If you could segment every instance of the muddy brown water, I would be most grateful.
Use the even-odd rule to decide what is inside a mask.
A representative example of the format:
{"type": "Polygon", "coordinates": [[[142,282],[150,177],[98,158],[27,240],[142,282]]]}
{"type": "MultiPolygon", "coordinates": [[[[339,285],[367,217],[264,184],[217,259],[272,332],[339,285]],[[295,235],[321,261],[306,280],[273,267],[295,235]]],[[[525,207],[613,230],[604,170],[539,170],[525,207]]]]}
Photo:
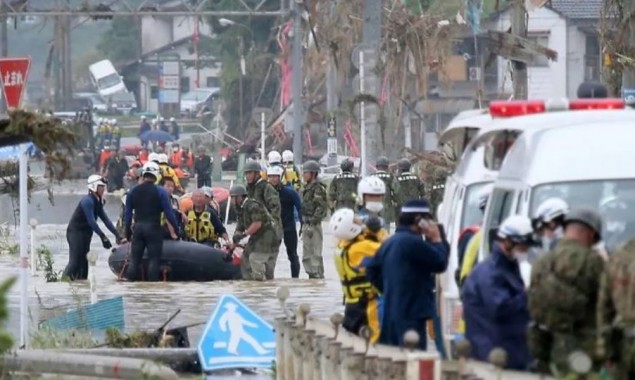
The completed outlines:
{"type": "MultiPolygon", "coordinates": [[[[99,300],[123,295],[125,311],[126,331],[155,329],[163,324],[176,310],[181,309],[181,313],[170,323],[172,327],[187,325],[206,321],[219,298],[225,294],[233,294],[270,322],[283,313],[275,292],[283,285],[290,289],[288,307],[295,307],[302,302],[310,303],[312,315],[326,319],[335,312],[342,312],[342,295],[333,262],[336,239],[327,235],[324,240],[325,280],[309,280],[303,271],[300,279],[291,279],[289,265],[284,244],[281,245],[275,272],[276,280],[265,282],[241,281],[222,281],[199,283],[190,282],[172,283],[133,283],[119,282],[109,268],[107,262],[109,252],[102,247],[98,237],[94,237],[90,248],[100,255],[96,266],[97,288],[99,300]]],[[[53,252],[55,270],[63,270],[68,260],[68,247],[65,236],[67,222],[85,191],[84,182],[69,182],[55,188],[54,206],[50,204],[46,192],[33,193],[29,207],[29,217],[39,221],[35,232],[36,246],[45,245],[53,252]]],[[[29,292],[30,318],[33,325],[40,314],[40,309],[66,305],[72,307],[81,302],[89,302],[90,296],[88,281],[46,283],[43,272],[38,272],[37,277],[29,276],[29,292]]],[[[0,196],[0,224],[12,234],[16,243],[18,230],[15,226],[19,218],[12,211],[17,203],[7,196],[0,196]]],[[[19,340],[19,286],[15,285],[11,291],[9,303],[10,311],[9,330],[19,340]]],[[[0,256],[0,280],[18,275],[18,257],[4,254],[0,256]]],[[[114,222],[118,216],[120,203],[117,196],[107,195],[106,212],[114,222]]],[[[197,326],[189,329],[191,344],[196,344],[205,326],[197,326]]],[[[298,254],[302,257],[302,245],[300,240],[298,254]]],[[[232,232],[236,224],[230,224],[227,228],[232,232]]]]}

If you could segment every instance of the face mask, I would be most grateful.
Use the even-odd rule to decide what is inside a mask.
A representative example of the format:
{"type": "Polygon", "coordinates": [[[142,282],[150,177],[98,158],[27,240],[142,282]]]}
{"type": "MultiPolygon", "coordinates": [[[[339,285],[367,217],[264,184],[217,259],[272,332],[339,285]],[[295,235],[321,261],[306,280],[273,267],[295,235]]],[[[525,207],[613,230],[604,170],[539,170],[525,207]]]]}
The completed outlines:
{"type": "Polygon", "coordinates": [[[377,213],[381,211],[383,208],[383,203],[381,202],[366,202],[366,206],[365,207],[369,212],[373,212],[377,213]]]}

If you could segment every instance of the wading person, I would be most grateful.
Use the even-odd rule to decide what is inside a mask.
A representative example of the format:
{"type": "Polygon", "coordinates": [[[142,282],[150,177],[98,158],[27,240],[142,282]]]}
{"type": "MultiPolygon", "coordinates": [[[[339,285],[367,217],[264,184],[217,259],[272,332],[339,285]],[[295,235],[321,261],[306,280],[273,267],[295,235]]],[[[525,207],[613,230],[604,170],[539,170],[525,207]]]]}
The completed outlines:
{"type": "MultiPolygon", "coordinates": [[[[150,162],[144,165],[142,173],[143,182],[132,189],[126,199],[125,224],[126,236],[131,243],[130,260],[127,275],[129,282],[137,279],[138,266],[146,249],[149,257],[149,261],[147,277],[149,281],[158,281],[160,277],[159,268],[163,245],[163,228],[161,224],[161,216],[163,212],[168,222],[173,226],[178,225],[168,194],[164,188],[155,185],[160,169],[156,163],[150,162]],[[132,227],[134,211],[134,232],[132,227]]],[[[179,238],[171,231],[171,238],[175,240],[179,238]]]]}
{"type": "Polygon", "coordinates": [[[104,211],[102,198],[106,188],[107,184],[101,175],[91,175],[87,181],[88,194],[82,198],[71,217],[67,228],[66,235],[69,246],[69,261],[64,271],[63,275],[71,280],[83,280],[87,278],[88,272],[88,266],[87,255],[89,251],[93,233],[96,233],[100,238],[105,249],[112,249],[112,244],[98,225],[96,221],[97,218],[101,219],[109,230],[115,235],[117,243],[121,243],[120,235],[111,221],[104,211]]]}

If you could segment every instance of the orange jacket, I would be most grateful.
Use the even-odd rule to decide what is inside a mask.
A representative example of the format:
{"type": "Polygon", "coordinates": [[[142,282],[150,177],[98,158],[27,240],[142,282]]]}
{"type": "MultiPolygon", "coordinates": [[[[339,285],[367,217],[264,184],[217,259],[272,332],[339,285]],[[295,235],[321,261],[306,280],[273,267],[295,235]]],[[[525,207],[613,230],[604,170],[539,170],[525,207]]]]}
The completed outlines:
{"type": "Polygon", "coordinates": [[[112,154],[112,152],[108,150],[102,150],[101,154],[100,152],[99,162],[100,168],[101,170],[105,170],[105,166],[107,161],[108,161],[112,154]]]}
{"type": "Polygon", "coordinates": [[[172,153],[170,159],[171,165],[172,163],[173,168],[177,168],[181,166],[182,155],[182,151],[180,150],[176,152],[174,152],[172,153]]]}
{"type": "Polygon", "coordinates": [[[148,151],[143,151],[143,150],[139,152],[138,157],[140,162],[145,163],[146,163],[148,159],[149,153],[148,151]]]}

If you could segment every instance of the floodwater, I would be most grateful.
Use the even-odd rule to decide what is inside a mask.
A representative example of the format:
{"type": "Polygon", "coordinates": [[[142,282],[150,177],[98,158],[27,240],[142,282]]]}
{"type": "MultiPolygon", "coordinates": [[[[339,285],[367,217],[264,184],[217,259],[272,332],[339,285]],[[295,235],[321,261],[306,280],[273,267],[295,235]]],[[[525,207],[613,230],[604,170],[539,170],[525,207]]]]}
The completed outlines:
{"type": "MultiPolygon", "coordinates": [[[[275,293],[279,287],[286,286],[291,290],[287,305],[294,308],[301,303],[310,303],[312,315],[326,319],[335,312],[343,312],[341,291],[333,263],[335,239],[327,235],[324,240],[325,280],[309,280],[304,272],[299,279],[291,279],[289,265],[284,244],[281,245],[275,272],[276,280],[265,282],[239,281],[221,281],[201,283],[140,283],[119,282],[109,268],[107,262],[109,252],[102,247],[99,239],[94,235],[91,247],[99,256],[96,269],[98,299],[123,296],[125,309],[126,331],[151,330],[160,327],[176,310],[181,309],[181,313],[170,323],[170,327],[184,326],[206,321],[219,298],[225,294],[233,294],[270,322],[284,314],[275,293]]],[[[38,224],[35,230],[36,246],[45,245],[53,252],[55,270],[63,270],[68,260],[68,248],[65,236],[66,224],[85,190],[83,181],[71,181],[54,187],[54,205],[50,205],[47,193],[43,191],[33,193],[29,207],[29,219],[36,219],[38,224]]],[[[75,306],[79,301],[88,302],[90,298],[88,281],[46,283],[43,273],[39,272],[37,276],[29,276],[29,314],[37,317],[40,309],[64,305],[75,306]]],[[[17,242],[18,216],[13,211],[18,202],[7,196],[0,196],[0,223],[13,234],[7,239],[17,242]]],[[[19,286],[15,285],[10,294],[10,319],[8,327],[17,340],[19,336],[19,286]]],[[[0,255],[0,281],[18,274],[18,256],[0,255]]],[[[117,221],[120,203],[117,196],[107,195],[106,211],[112,221],[117,221]]],[[[204,326],[189,328],[190,340],[193,345],[197,343],[204,326]]],[[[230,235],[236,224],[227,225],[230,235]]],[[[300,240],[297,254],[302,255],[302,245],[300,240]]],[[[32,317],[32,326],[38,322],[32,317]]],[[[114,243],[114,238],[108,233],[114,243]]]]}

